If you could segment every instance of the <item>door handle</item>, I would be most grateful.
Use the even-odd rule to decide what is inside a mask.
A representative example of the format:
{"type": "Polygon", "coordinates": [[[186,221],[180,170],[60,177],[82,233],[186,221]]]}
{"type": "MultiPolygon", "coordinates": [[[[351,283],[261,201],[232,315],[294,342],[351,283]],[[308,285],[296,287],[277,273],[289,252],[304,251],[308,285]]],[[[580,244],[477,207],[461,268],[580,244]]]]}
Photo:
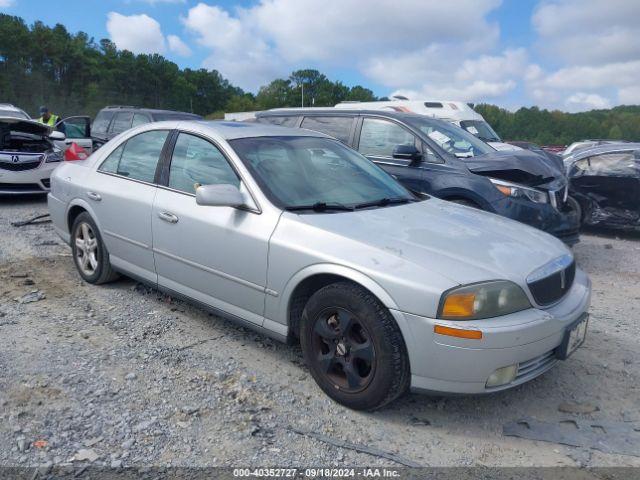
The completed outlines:
{"type": "Polygon", "coordinates": [[[86,192],[87,197],[92,200],[97,201],[101,201],[102,199],[101,195],[95,192],[89,191],[90,192],[86,192]]]}
{"type": "Polygon", "coordinates": [[[173,224],[177,223],[178,221],[179,220],[177,216],[169,212],[161,212],[157,215],[160,219],[173,224]]]}

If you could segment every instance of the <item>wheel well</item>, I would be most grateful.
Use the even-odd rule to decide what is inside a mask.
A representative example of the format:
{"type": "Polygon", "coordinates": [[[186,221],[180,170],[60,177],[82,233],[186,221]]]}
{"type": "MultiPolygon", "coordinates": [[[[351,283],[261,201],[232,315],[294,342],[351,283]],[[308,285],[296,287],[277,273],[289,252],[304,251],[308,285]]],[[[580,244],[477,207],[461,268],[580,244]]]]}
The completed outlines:
{"type": "Polygon", "coordinates": [[[343,281],[351,282],[369,291],[366,287],[346,277],[340,275],[330,274],[316,274],[305,279],[297,285],[293,292],[289,301],[288,317],[289,325],[289,342],[293,343],[299,338],[300,322],[305,306],[312,295],[319,290],[327,285],[343,281]]]}
{"type": "Polygon", "coordinates": [[[68,214],[68,229],[70,233],[75,219],[82,213],[87,211],[82,207],[76,205],[71,208],[68,214]]]}

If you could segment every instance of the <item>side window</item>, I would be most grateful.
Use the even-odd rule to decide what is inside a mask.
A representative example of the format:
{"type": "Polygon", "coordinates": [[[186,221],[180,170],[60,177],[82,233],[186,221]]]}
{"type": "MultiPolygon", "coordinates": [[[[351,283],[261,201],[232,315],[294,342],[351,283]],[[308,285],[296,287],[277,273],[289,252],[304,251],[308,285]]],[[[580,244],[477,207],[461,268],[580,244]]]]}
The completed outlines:
{"type": "Polygon", "coordinates": [[[114,111],[101,111],[95,118],[91,127],[91,131],[93,135],[97,135],[104,136],[114,115],[114,111]]]}
{"type": "Polygon", "coordinates": [[[415,136],[397,124],[385,120],[366,118],[363,120],[358,151],[364,155],[384,157],[392,157],[394,149],[399,145],[415,145],[415,136]]]}
{"type": "Polygon", "coordinates": [[[631,150],[627,152],[623,152],[611,153],[594,156],[589,158],[589,163],[588,174],[592,175],[617,176],[635,175],[636,169],[634,154],[631,150]]]}
{"type": "Polygon", "coordinates": [[[287,127],[295,127],[297,123],[299,116],[268,116],[266,117],[260,117],[258,120],[259,123],[264,123],[273,125],[277,125],[287,127]]]}
{"type": "Polygon", "coordinates": [[[111,153],[100,166],[99,170],[150,183],[154,183],[156,168],[165,142],[169,132],[165,130],[159,130],[142,133],[131,138],[111,153]]]}
{"type": "Polygon", "coordinates": [[[353,119],[352,117],[343,116],[337,117],[312,116],[308,117],[305,117],[300,127],[320,132],[331,136],[348,145],[353,119]]]}
{"type": "Polygon", "coordinates": [[[230,184],[239,187],[240,181],[236,174],[223,155],[212,143],[196,136],[184,133],[180,133],[176,142],[172,157],[169,175],[169,187],[187,193],[194,194],[197,188],[201,185],[230,184]]]}
{"type": "Polygon", "coordinates": [[[132,128],[141,125],[151,122],[149,118],[146,115],[137,113],[133,115],[132,128]]]}
{"type": "Polygon", "coordinates": [[[133,116],[132,112],[118,112],[115,117],[111,125],[110,133],[117,134],[121,133],[131,128],[132,116],[133,116]]]}
{"type": "Polygon", "coordinates": [[[111,173],[116,173],[121,159],[125,144],[123,143],[111,153],[107,157],[102,163],[98,169],[100,171],[111,173]]]}

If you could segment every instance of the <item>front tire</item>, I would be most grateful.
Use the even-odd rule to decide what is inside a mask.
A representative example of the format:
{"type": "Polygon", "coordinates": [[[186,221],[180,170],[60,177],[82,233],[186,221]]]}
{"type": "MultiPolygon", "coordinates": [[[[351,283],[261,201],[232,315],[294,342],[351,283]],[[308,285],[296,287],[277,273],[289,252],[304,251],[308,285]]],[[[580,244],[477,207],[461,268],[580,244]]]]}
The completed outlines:
{"type": "Polygon", "coordinates": [[[109,282],[115,280],[119,275],[113,270],[109,261],[109,255],[100,233],[93,219],[86,211],[77,216],[73,223],[71,231],[71,245],[74,262],[81,277],[87,282],[93,284],[100,284],[109,282]]]}
{"type": "Polygon", "coordinates": [[[408,390],[410,379],[409,359],[402,334],[390,313],[370,292],[351,282],[338,282],[320,289],[310,298],[302,314],[301,327],[301,344],[305,360],[315,381],[328,396],[347,407],[357,410],[375,410],[395,400],[408,390]]]}

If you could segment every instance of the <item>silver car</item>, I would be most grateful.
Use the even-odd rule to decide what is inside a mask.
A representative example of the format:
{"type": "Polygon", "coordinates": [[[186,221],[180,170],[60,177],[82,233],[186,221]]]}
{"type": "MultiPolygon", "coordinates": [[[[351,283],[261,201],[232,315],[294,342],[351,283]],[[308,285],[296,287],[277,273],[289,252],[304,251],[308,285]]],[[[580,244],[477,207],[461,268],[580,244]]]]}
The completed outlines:
{"type": "Polygon", "coordinates": [[[86,160],[62,164],[53,174],[48,206],[57,232],[72,248],[74,261],[82,278],[93,284],[108,282],[122,273],[287,342],[299,340],[311,373],[322,390],[336,401],[355,409],[375,409],[390,402],[409,389],[434,392],[485,393],[509,388],[533,379],[576,350],[585,339],[590,292],[590,279],[576,266],[571,252],[556,238],[515,221],[433,198],[418,200],[383,170],[336,140],[315,132],[257,124],[189,121],[148,124],[122,133],[86,160]]]}

